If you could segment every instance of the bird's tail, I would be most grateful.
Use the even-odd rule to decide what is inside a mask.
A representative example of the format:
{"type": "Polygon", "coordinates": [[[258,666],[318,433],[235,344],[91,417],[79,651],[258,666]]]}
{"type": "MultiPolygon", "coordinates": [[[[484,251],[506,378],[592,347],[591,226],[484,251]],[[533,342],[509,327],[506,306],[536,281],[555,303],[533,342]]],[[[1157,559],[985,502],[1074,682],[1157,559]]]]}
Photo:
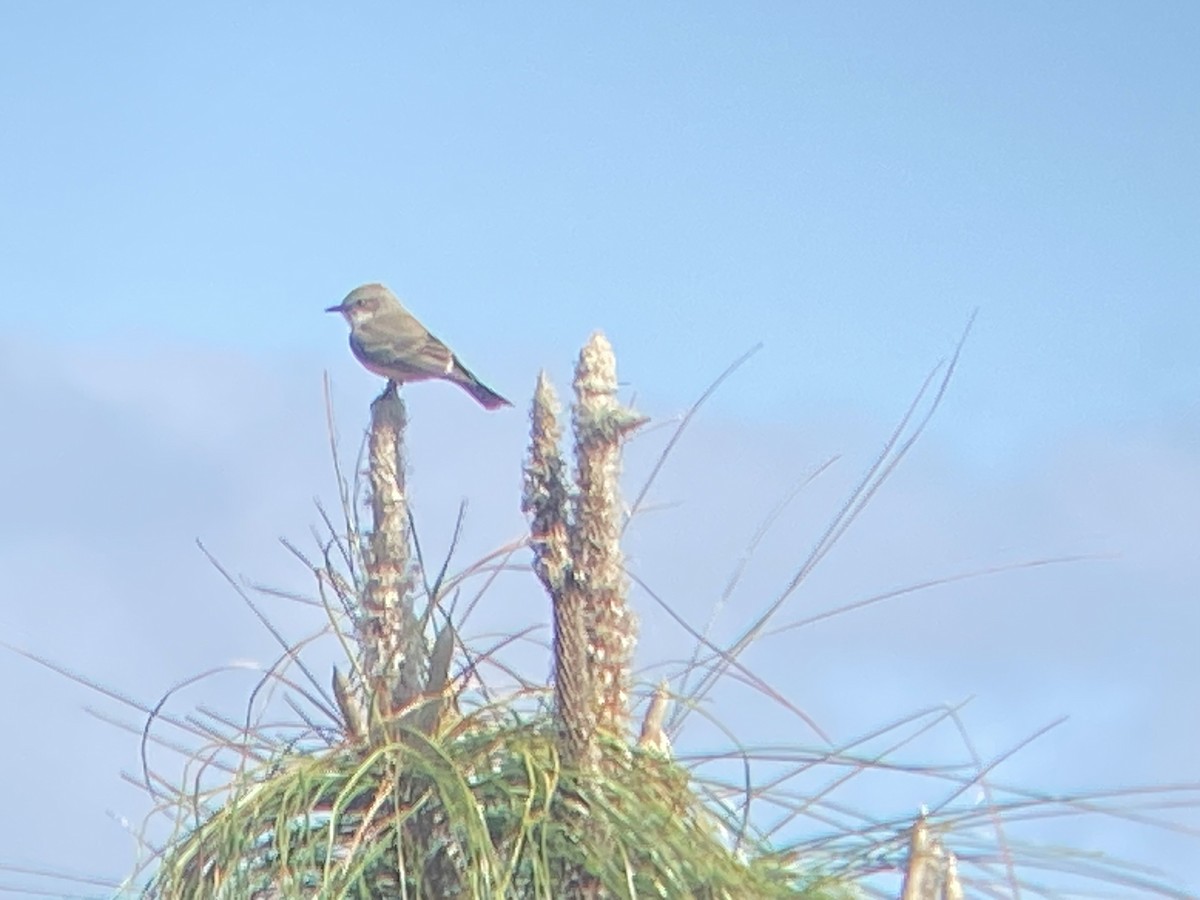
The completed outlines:
{"type": "Polygon", "coordinates": [[[460,385],[487,410],[495,410],[507,406],[512,406],[511,402],[486,386],[471,372],[456,359],[453,380],[460,385]]]}

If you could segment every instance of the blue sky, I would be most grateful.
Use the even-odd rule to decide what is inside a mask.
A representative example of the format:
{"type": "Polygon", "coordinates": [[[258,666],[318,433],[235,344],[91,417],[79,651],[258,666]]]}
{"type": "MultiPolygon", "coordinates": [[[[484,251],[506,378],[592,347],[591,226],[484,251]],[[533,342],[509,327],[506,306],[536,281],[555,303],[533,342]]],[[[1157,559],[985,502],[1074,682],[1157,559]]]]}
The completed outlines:
{"type": "MultiPolygon", "coordinates": [[[[974,307],[980,313],[947,400],[925,442],[812,590],[826,600],[950,571],[1057,553],[1119,553],[1107,567],[1030,572],[950,614],[928,595],[949,634],[990,646],[937,666],[880,637],[908,620],[885,610],[837,620],[839,684],[858,712],[805,694],[846,729],[866,728],[910,708],[975,692],[985,705],[977,724],[1003,746],[1062,712],[1080,729],[1055,752],[1121,739],[1097,780],[1196,780],[1200,774],[1180,750],[1200,734],[1194,703],[1200,489],[1200,13],[1191,4],[1013,3],[1002,7],[767,4],[544,5],[210,4],[195,8],[39,3],[11,9],[0,32],[0,385],[10,426],[1,456],[12,583],[0,596],[0,631],[140,695],[213,662],[260,652],[231,638],[220,617],[237,614],[190,544],[199,535],[251,578],[303,583],[272,541],[307,534],[313,494],[332,498],[322,425],[321,372],[335,375],[343,435],[356,434],[375,383],[347,354],[343,323],[320,312],[361,281],[384,280],[494,388],[523,404],[543,366],[565,387],[573,353],[596,327],[616,345],[622,375],[648,414],[676,415],[734,358],[759,340],[765,347],[713,400],[694,442],[653,498],[688,510],[653,513],[630,535],[643,574],[673,583],[685,569],[702,595],[729,574],[757,520],[802,472],[833,452],[848,456],[819,497],[759,559],[764,596],[779,586],[818,522],[866,464],[930,367],[950,350],[974,307]],[[198,608],[212,619],[185,648],[170,646],[198,608]]],[[[473,503],[467,546],[481,551],[520,532],[515,501],[524,416],[484,417],[447,386],[412,390],[414,487],[436,534],[464,495],[473,503]]],[[[88,834],[115,828],[99,811],[134,815],[131,796],[106,795],[136,747],[113,735],[76,787],[88,834]]],[[[29,690],[68,728],[85,728],[77,695],[39,674],[29,690]]],[[[121,838],[81,868],[122,873],[121,838]]],[[[790,659],[764,642],[759,661],[772,670],[790,659]]],[[[630,473],[644,472],[658,445],[649,437],[630,473]]],[[[3,671],[25,683],[29,664],[5,659],[3,671]]],[[[49,766],[32,743],[12,758],[49,766]]],[[[1023,773],[1040,785],[1056,766],[1023,773]]]]}

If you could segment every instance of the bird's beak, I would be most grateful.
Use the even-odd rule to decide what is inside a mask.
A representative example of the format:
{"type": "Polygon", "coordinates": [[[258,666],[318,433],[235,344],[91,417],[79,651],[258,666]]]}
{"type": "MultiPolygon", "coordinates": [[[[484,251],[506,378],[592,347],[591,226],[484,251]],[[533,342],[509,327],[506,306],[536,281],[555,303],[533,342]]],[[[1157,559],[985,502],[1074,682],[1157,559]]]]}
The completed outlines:
{"type": "Polygon", "coordinates": [[[344,304],[340,304],[324,309],[328,313],[339,313],[344,312],[344,304]]]}

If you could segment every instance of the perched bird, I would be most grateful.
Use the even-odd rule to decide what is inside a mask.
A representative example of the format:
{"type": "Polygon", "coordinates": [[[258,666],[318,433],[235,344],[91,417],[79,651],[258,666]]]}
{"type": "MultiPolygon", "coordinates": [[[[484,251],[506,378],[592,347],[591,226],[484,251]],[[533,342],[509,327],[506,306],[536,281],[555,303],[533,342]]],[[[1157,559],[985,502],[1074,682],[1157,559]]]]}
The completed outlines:
{"type": "Polygon", "coordinates": [[[350,292],[341,303],[325,310],[343,314],[351,329],[349,343],[354,355],[368,370],[397,384],[430,379],[442,379],[458,384],[489,411],[513,404],[486,386],[468,370],[447,346],[434,336],[407,310],[387,287],[376,282],[358,287],[350,292]]]}

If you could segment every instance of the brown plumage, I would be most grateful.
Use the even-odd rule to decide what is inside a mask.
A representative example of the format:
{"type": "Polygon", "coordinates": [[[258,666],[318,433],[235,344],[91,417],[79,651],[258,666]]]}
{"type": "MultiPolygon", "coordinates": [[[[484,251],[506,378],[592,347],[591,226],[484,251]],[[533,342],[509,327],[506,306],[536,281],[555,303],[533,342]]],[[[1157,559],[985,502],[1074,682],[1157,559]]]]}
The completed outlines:
{"type": "Polygon", "coordinates": [[[400,302],[385,285],[373,283],[361,286],[350,292],[341,303],[325,311],[342,313],[352,329],[349,340],[354,356],[370,371],[398,384],[431,379],[446,380],[459,385],[489,411],[513,404],[482,383],[444,343],[430,333],[400,302]]]}

